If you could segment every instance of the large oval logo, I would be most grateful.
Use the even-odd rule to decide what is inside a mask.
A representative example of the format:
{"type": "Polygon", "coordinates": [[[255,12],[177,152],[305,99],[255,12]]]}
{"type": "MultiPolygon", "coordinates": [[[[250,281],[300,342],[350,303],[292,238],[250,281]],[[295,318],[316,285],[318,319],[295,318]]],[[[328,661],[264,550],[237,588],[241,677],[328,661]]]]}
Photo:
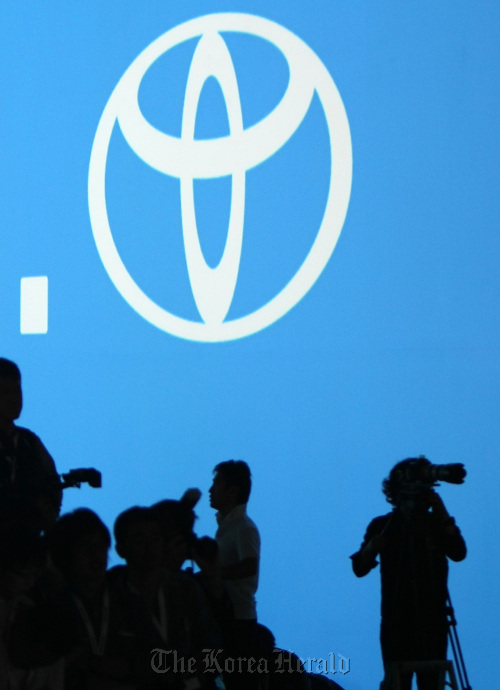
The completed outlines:
{"type": "Polygon", "coordinates": [[[294,34],[270,20],[241,13],[221,13],[197,18],[171,29],[148,46],[127,69],[114,90],[101,116],[91,152],[88,193],[92,229],[101,260],[118,291],[136,312],[160,329],[185,339],[208,342],[227,341],[250,335],[270,325],[289,311],[310,289],[325,267],[335,247],[346,216],[352,180],[352,153],[348,121],[340,95],[327,69],[307,45],[294,34]],[[270,158],[288,142],[306,116],[315,92],[321,103],[328,129],[331,166],[327,200],[322,220],[313,244],[299,269],[280,292],[263,306],[241,318],[226,320],[237,282],[242,253],[244,224],[246,172],[270,158]],[[202,321],[190,321],[170,313],[148,297],[130,275],[118,252],[111,230],[107,212],[105,187],[106,167],[111,134],[117,122],[130,148],[153,169],[180,180],[182,223],[187,268],[193,296],[202,321]],[[223,37],[224,31],[248,34],[265,39],[279,49],[287,61],[290,75],[286,90],[280,102],[268,115],[252,126],[244,129],[238,82],[230,52],[223,37]],[[155,128],[143,116],[138,103],[139,88],[146,72],[164,53],[192,38],[198,38],[185,90],[181,137],[171,136],[155,128]],[[206,263],[200,243],[196,220],[193,180],[232,176],[232,190],[227,237],[220,262],[213,268],[206,263]],[[225,99],[230,129],[228,136],[199,140],[194,137],[197,108],[203,86],[210,76],[217,80],[225,99]]]}

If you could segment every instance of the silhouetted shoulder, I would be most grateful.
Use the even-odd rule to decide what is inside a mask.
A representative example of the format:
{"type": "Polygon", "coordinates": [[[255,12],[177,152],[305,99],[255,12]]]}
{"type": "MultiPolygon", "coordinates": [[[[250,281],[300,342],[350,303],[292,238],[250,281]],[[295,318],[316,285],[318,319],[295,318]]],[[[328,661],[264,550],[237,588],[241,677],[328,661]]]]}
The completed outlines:
{"type": "Polygon", "coordinates": [[[374,518],[369,524],[367,528],[360,548],[357,552],[350,556],[352,563],[353,572],[358,577],[362,577],[367,574],[378,565],[377,557],[377,551],[370,551],[370,542],[376,537],[383,534],[393,515],[393,511],[385,515],[374,518]]]}

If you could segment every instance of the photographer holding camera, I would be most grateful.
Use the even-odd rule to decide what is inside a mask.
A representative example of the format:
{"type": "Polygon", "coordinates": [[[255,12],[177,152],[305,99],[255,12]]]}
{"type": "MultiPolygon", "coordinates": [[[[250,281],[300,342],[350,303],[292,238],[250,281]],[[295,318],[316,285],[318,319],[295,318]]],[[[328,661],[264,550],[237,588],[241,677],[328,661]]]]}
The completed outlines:
{"type": "MultiPolygon", "coordinates": [[[[380,639],[386,680],[381,687],[388,687],[393,662],[445,660],[447,643],[448,558],[454,561],[462,561],[466,555],[466,546],[460,531],[434,488],[438,479],[454,483],[462,483],[465,475],[463,464],[434,466],[423,457],[406,459],[396,464],[383,484],[383,493],[394,508],[390,513],[376,518],[369,524],[360,550],[351,557],[353,570],[358,577],[362,577],[376,567],[380,555],[382,594],[380,639]]],[[[438,673],[433,672],[417,672],[418,690],[436,690],[438,686],[438,673]]],[[[410,690],[412,672],[401,676],[401,690],[410,690]]]]}

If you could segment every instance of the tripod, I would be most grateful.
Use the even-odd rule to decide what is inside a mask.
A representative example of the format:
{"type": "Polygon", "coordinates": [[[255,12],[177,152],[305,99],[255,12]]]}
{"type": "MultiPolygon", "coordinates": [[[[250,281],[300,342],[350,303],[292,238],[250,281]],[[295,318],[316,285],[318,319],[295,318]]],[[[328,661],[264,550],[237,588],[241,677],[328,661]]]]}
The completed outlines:
{"type": "Polygon", "coordinates": [[[457,623],[448,589],[447,594],[447,605],[446,609],[448,628],[448,635],[456,669],[460,685],[460,690],[472,690],[468,678],[457,630],[456,631],[457,623]]]}

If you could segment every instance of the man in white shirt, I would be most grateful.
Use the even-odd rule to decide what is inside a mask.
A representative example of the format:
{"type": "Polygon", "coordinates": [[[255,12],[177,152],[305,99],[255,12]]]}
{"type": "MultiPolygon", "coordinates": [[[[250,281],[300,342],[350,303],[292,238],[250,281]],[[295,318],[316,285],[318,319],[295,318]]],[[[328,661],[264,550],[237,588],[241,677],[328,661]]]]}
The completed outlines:
{"type": "Polygon", "coordinates": [[[219,556],[223,579],[234,608],[235,620],[257,621],[255,594],[258,584],[260,552],[260,537],[256,524],[247,516],[246,509],[251,487],[251,475],[247,464],[243,461],[230,460],[217,465],[214,470],[214,480],[209,491],[211,507],[217,509],[218,530],[215,537],[219,548],[219,556]]]}
{"type": "MultiPolygon", "coordinates": [[[[222,578],[233,607],[235,619],[228,650],[229,654],[248,658],[252,656],[256,648],[257,618],[255,595],[258,585],[260,553],[260,536],[255,524],[245,512],[251,489],[251,474],[248,465],[242,460],[230,460],[218,464],[214,469],[214,478],[209,493],[211,507],[217,510],[218,527],[215,538],[219,548],[219,556],[222,578]]],[[[241,688],[252,687],[257,678],[240,676],[235,687],[241,688]]],[[[227,686],[232,688],[235,679],[227,678],[227,686]]]]}

